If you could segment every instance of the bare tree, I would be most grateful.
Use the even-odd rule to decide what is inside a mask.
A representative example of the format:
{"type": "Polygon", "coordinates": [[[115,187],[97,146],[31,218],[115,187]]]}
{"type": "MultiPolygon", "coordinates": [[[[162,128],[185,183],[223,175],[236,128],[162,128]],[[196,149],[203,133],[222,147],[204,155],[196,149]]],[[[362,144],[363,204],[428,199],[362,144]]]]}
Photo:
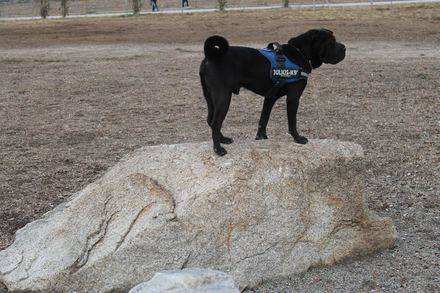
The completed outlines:
{"type": "Polygon", "coordinates": [[[68,0],[61,0],[61,9],[62,17],[65,18],[67,16],[68,12],[68,0]]]}
{"type": "Polygon", "coordinates": [[[49,0],[40,0],[40,15],[42,18],[46,18],[48,16],[49,12],[49,0]]]}
{"type": "Polygon", "coordinates": [[[135,14],[139,14],[139,13],[141,9],[141,0],[132,0],[132,6],[134,15],[135,14]]]}
{"type": "Polygon", "coordinates": [[[227,2],[227,0],[218,0],[218,4],[220,12],[221,11],[225,11],[226,6],[227,2]]]}

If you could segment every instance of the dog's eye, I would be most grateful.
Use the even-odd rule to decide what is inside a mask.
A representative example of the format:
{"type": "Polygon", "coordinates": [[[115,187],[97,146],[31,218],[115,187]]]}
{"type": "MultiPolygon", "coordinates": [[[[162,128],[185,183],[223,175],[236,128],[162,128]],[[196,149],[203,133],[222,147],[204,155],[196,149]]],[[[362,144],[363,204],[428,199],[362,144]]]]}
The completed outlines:
{"type": "Polygon", "coordinates": [[[214,49],[219,49],[219,46],[217,45],[213,46],[216,48],[214,49]]]}

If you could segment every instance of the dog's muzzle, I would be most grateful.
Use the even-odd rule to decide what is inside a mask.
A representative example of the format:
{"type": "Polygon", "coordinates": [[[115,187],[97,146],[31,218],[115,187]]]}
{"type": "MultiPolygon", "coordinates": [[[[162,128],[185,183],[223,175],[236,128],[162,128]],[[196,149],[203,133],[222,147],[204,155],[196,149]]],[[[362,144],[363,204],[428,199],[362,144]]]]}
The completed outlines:
{"type": "Polygon", "coordinates": [[[342,43],[337,43],[335,46],[334,50],[327,55],[325,59],[323,59],[323,62],[326,63],[332,64],[336,64],[340,62],[345,58],[346,54],[346,49],[345,45],[341,44],[342,43]]]}

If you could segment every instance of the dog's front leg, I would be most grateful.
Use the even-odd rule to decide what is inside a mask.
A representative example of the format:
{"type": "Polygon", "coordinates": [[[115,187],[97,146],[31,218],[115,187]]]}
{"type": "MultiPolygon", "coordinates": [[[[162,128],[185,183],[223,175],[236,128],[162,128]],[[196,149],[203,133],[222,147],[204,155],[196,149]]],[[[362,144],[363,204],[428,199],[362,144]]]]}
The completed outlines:
{"type": "Polygon", "coordinates": [[[261,114],[259,122],[258,131],[257,130],[256,140],[267,139],[266,129],[270,116],[271,111],[276,101],[276,99],[271,97],[265,97],[264,102],[263,108],[261,114]]]}
{"type": "Polygon", "coordinates": [[[288,91],[287,98],[287,112],[289,128],[289,132],[297,143],[301,144],[305,144],[308,142],[307,138],[300,135],[299,134],[297,130],[297,113],[299,105],[299,101],[303,90],[305,86],[303,87],[298,89],[296,88],[293,90],[288,91]]]}

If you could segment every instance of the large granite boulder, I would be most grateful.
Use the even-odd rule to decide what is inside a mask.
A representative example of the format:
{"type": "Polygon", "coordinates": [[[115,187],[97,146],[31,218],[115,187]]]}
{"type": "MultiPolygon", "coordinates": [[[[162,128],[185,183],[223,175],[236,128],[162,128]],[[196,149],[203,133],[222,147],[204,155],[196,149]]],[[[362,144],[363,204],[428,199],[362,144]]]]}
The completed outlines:
{"type": "Polygon", "coordinates": [[[353,143],[324,140],[315,140],[304,146],[290,142],[269,140],[238,143],[230,146],[228,155],[220,158],[213,154],[210,143],[200,143],[146,147],[125,158],[102,177],[38,220],[17,231],[15,242],[0,253],[0,281],[10,290],[98,292],[110,290],[128,290],[137,284],[150,278],[158,271],[190,267],[211,268],[229,273],[243,286],[254,285],[266,279],[300,273],[313,266],[330,265],[345,257],[375,252],[393,245],[396,235],[391,219],[379,217],[368,211],[364,202],[364,161],[361,147],[353,143]]]}

